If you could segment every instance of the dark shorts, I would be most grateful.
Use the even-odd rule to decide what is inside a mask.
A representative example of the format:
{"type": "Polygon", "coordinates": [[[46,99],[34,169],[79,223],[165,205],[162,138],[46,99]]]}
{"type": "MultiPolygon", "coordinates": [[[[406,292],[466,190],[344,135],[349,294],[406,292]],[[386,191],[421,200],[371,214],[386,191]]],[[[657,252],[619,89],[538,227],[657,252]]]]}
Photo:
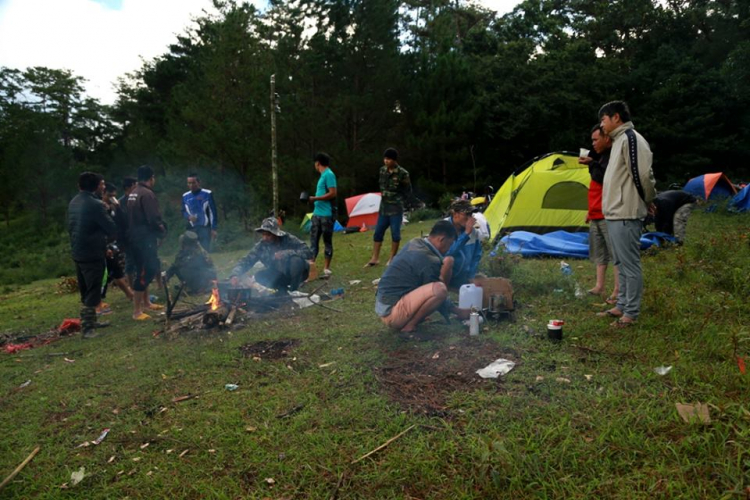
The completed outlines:
{"type": "Polygon", "coordinates": [[[109,281],[120,279],[125,276],[124,268],[125,270],[125,257],[122,252],[118,252],[114,254],[113,258],[107,258],[106,261],[107,268],[108,280],[109,281]]]}
{"type": "Polygon", "coordinates": [[[133,284],[133,290],[140,292],[144,291],[159,272],[160,264],[157,253],[156,240],[152,241],[130,242],[129,250],[132,255],[136,271],[133,284]]]}
{"type": "Polygon", "coordinates": [[[319,240],[322,235],[325,247],[324,253],[325,257],[330,259],[333,253],[332,236],[333,238],[334,219],[331,217],[322,217],[314,215],[311,220],[311,247],[313,254],[313,259],[317,258],[319,251],[319,240]]]}
{"type": "Polygon", "coordinates": [[[400,231],[403,218],[402,214],[389,216],[383,215],[379,215],[373,238],[374,242],[382,242],[387,228],[391,227],[391,238],[393,242],[400,242],[401,238],[401,234],[400,231]]]}

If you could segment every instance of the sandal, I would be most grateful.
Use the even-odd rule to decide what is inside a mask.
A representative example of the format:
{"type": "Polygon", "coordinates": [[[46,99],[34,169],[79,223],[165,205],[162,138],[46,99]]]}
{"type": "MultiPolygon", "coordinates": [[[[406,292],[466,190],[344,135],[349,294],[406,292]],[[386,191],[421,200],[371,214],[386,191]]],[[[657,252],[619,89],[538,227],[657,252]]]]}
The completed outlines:
{"type": "Polygon", "coordinates": [[[379,265],[379,263],[377,262],[367,262],[363,267],[363,268],[367,268],[372,267],[379,265]]]}
{"type": "Polygon", "coordinates": [[[626,320],[622,317],[615,321],[610,324],[610,326],[612,326],[616,328],[627,328],[635,325],[637,321],[630,319],[626,320]]]}
{"type": "Polygon", "coordinates": [[[145,313],[142,313],[136,317],[132,318],[137,321],[142,321],[152,319],[150,318],[152,317],[145,313]]]}
{"type": "Polygon", "coordinates": [[[623,315],[623,313],[617,309],[610,309],[608,310],[596,313],[597,318],[598,317],[608,317],[620,319],[623,315]],[[617,310],[617,313],[613,312],[617,310]]]}
{"type": "Polygon", "coordinates": [[[609,304],[610,305],[616,305],[617,303],[617,297],[615,296],[611,296],[606,299],[605,298],[605,303],[609,304]]]}
{"type": "Polygon", "coordinates": [[[164,306],[159,304],[150,304],[149,309],[154,311],[163,310],[164,308],[164,306]]]}

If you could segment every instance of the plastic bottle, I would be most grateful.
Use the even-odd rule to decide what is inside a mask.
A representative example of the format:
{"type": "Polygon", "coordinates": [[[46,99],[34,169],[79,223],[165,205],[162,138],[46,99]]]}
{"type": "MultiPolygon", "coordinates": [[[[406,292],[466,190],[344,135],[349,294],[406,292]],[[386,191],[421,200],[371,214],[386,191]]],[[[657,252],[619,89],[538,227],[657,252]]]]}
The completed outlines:
{"type": "Polygon", "coordinates": [[[572,275],[573,271],[571,267],[567,262],[561,261],[560,264],[560,268],[563,275],[568,276],[572,275]]]}
{"type": "Polygon", "coordinates": [[[470,336],[475,336],[479,335],[479,314],[475,311],[471,311],[469,319],[469,332],[470,336]]]}

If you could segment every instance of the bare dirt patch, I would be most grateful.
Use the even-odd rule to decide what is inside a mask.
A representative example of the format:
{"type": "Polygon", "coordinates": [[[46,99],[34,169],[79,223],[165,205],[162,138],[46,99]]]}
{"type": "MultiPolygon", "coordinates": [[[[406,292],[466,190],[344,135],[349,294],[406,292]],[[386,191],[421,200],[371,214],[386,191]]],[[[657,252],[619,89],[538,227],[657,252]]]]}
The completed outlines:
{"type": "Polygon", "coordinates": [[[269,360],[281,359],[287,357],[290,351],[301,342],[296,339],[287,339],[275,341],[262,341],[251,344],[246,344],[238,348],[244,357],[254,357],[269,360]]]}
{"type": "Polygon", "coordinates": [[[392,401],[411,411],[432,416],[448,416],[447,400],[454,391],[466,392],[498,384],[494,379],[483,379],[474,372],[499,358],[509,359],[518,363],[520,358],[517,353],[502,348],[490,339],[463,339],[460,341],[427,350],[421,346],[410,346],[397,349],[388,353],[386,362],[383,366],[374,368],[376,377],[382,389],[392,401]]]}

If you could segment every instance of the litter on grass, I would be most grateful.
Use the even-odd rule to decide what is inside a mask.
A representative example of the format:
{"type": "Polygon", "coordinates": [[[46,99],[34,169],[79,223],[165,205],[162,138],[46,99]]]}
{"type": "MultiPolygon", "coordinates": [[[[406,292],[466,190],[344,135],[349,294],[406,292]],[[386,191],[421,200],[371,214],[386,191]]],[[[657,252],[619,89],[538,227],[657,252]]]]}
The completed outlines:
{"type": "Polygon", "coordinates": [[[679,415],[685,422],[690,423],[698,420],[700,423],[707,424],[711,422],[708,405],[703,403],[689,404],[675,403],[679,415]]]}
{"type": "Polygon", "coordinates": [[[85,471],[85,467],[81,467],[78,471],[75,471],[71,473],[71,486],[74,486],[81,482],[85,477],[86,476],[85,471]]]}
{"type": "Polygon", "coordinates": [[[31,380],[29,379],[20,385],[19,388],[24,388],[31,384],[31,380]]]}
{"type": "Polygon", "coordinates": [[[107,428],[102,431],[102,432],[97,439],[93,441],[93,444],[96,445],[100,444],[106,437],[111,429],[107,428]]]}
{"type": "Polygon", "coordinates": [[[349,283],[351,285],[356,285],[361,283],[361,280],[350,280],[349,283]]]}
{"type": "Polygon", "coordinates": [[[225,389],[229,391],[233,391],[237,390],[239,386],[236,384],[229,383],[225,384],[225,389]]]}
{"type": "Polygon", "coordinates": [[[512,361],[506,359],[500,358],[483,368],[476,371],[479,376],[483,378],[497,378],[506,374],[513,369],[516,364],[512,361]]]}
{"type": "Polygon", "coordinates": [[[315,294],[308,296],[298,291],[292,291],[294,292],[289,292],[290,296],[299,298],[292,298],[293,301],[300,309],[308,307],[313,305],[321,300],[319,295],[315,294]]]}
{"type": "Polygon", "coordinates": [[[656,374],[663,376],[667,374],[672,370],[672,366],[660,366],[653,369],[656,374]]]}

